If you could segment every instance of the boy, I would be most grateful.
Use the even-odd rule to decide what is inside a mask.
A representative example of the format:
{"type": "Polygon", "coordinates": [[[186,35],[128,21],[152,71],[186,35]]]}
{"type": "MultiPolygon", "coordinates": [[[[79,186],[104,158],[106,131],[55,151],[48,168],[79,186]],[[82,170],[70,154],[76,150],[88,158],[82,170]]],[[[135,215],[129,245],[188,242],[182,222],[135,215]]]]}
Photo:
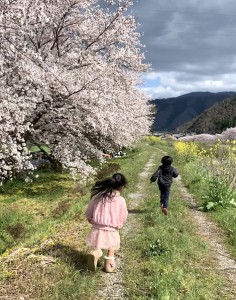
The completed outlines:
{"type": "Polygon", "coordinates": [[[155,173],[151,176],[150,181],[151,183],[157,181],[158,186],[160,191],[160,200],[162,211],[164,215],[167,215],[168,199],[169,201],[170,189],[173,181],[173,177],[175,178],[179,175],[176,169],[172,166],[171,165],[173,161],[172,157],[168,156],[164,156],[161,160],[162,165],[159,166],[155,173]]]}

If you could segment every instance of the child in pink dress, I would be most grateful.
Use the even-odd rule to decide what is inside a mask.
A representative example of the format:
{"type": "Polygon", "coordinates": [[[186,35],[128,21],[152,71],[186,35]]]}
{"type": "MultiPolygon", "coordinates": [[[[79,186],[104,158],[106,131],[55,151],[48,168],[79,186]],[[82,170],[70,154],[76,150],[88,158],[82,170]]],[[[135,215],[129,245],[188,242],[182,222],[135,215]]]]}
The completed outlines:
{"type": "Polygon", "coordinates": [[[115,251],[120,248],[120,236],[118,230],[122,228],[127,219],[128,213],[125,199],[120,196],[120,192],[127,184],[126,178],[120,173],[116,173],[110,178],[96,182],[91,191],[91,200],[85,213],[87,220],[92,224],[92,228],[87,238],[87,244],[94,249],[88,256],[88,269],[96,271],[97,261],[102,255],[102,250],[108,250],[107,256],[105,256],[105,272],[113,272],[116,266],[114,260],[115,251]]]}

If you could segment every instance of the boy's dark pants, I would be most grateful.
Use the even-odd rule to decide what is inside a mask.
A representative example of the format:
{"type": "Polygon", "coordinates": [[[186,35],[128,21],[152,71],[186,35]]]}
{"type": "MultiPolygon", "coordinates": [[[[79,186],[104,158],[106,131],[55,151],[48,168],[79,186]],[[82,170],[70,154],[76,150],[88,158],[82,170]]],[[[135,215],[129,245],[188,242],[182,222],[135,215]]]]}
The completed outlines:
{"type": "Polygon", "coordinates": [[[160,202],[163,208],[167,208],[168,207],[168,203],[170,192],[170,187],[167,187],[163,185],[159,185],[160,195],[160,202]]]}

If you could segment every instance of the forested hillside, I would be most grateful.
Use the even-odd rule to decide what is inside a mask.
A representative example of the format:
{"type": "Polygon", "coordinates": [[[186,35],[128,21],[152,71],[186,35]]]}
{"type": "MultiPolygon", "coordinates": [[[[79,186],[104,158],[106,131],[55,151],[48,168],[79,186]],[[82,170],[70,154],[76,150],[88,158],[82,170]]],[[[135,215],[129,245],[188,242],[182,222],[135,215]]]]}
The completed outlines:
{"type": "Polygon", "coordinates": [[[218,103],[202,113],[191,125],[186,128],[189,131],[193,131],[197,133],[209,133],[213,134],[216,133],[220,133],[226,129],[226,128],[235,127],[236,125],[236,98],[234,95],[234,97],[227,99],[220,103],[218,103]]]}
{"type": "Polygon", "coordinates": [[[204,111],[212,106],[217,103],[219,103],[228,98],[235,95],[235,92],[222,92],[218,93],[202,92],[194,92],[192,93],[186,94],[178,97],[165,99],[160,99],[152,100],[151,103],[155,104],[156,108],[156,113],[154,122],[152,127],[154,131],[173,131],[182,125],[192,120],[198,116],[204,111]]]}

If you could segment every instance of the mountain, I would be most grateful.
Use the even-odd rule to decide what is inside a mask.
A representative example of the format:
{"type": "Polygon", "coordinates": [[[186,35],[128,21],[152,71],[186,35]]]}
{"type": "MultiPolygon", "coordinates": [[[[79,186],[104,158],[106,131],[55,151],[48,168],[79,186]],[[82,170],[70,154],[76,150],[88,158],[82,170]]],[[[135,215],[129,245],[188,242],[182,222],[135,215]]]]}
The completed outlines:
{"type": "Polygon", "coordinates": [[[205,111],[193,121],[191,125],[187,124],[185,127],[187,131],[193,131],[199,134],[202,133],[209,133],[211,134],[220,133],[226,129],[232,127],[236,127],[236,96],[226,99],[221,102],[214,105],[205,111]]]}
{"type": "Polygon", "coordinates": [[[153,131],[175,131],[179,127],[187,122],[189,122],[201,114],[205,110],[217,103],[219,103],[228,98],[232,96],[236,95],[236,92],[230,92],[221,92],[217,93],[205,92],[195,92],[172,98],[151,100],[151,103],[155,105],[157,110],[155,116],[154,122],[152,127],[153,131]]]}

